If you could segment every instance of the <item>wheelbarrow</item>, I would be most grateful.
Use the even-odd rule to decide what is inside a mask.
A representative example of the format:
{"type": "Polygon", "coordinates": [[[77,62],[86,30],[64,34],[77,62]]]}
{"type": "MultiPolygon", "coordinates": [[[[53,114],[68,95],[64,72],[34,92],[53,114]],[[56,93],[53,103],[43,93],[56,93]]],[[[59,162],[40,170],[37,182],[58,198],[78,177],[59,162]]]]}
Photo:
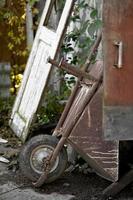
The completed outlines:
{"type": "Polygon", "coordinates": [[[82,71],[74,67],[67,63],[63,60],[59,63],[49,58],[48,62],[52,63],[53,65],[58,67],[64,69],[70,73],[78,77],[77,81],[70,97],[67,103],[59,121],[52,135],[46,135],[44,134],[36,136],[30,139],[23,147],[20,153],[20,167],[25,175],[32,181],[34,186],[39,187],[45,183],[48,183],[53,181],[60,177],[63,172],[65,171],[68,159],[67,152],[67,144],[71,145],[99,175],[110,181],[115,182],[118,180],[118,170],[119,162],[118,164],[119,145],[117,141],[105,141],[103,137],[102,128],[102,96],[103,88],[102,84],[103,68],[103,63],[100,61],[95,62],[92,66],[91,60],[97,50],[98,47],[101,40],[101,33],[91,50],[87,60],[84,66],[82,71]]]}

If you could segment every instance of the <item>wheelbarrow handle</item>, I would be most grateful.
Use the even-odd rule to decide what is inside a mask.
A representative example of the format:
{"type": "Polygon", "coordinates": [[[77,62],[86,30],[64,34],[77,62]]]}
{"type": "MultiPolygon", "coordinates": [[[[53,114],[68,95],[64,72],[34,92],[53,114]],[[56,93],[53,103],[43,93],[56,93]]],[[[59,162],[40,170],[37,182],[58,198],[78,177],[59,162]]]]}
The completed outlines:
{"type": "Polygon", "coordinates": [[[73,66],[74,65],[69,64],[65,61],[63,60],[65,59],[60,59],[62,60],[58,63],[56,60],[52,59],[49,57],[48,60],[48,62],[57,67],[62,69],[75,76],[79,78],[85,78],[90,80],[91,81],[97,81],[95,77],[94,77],[88,73],[79,69],[78,68],[73,66]]]}

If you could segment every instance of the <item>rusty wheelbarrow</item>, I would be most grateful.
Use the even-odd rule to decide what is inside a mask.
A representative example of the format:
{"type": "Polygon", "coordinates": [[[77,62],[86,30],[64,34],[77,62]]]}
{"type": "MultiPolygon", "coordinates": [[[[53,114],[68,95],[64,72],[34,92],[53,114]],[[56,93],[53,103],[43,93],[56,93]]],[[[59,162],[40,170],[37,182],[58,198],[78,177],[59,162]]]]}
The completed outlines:
{"type": "Polygon", "coordinates": [[[48,135],[39,135],[32,138],[24,145],[22,150],[20,153],[20,166],[23,172],[33,183],[37,187],[38,187],[45,183],[51,182],[59,178],[66,168],[67,160],[67,153],[66,148],[68,143],[77,151],[98,174],[107,179],[113,182],[118,181],[118,162],[119,146],[118,142],[112,141],[105,141],[103,137],[102,128],[102,95],[103,89],[102,85],[103,63],[99,61],[92,65],[90,61],[95,52],[96,51],[101,39],[101,33],[91,50],[87,60],[82,71],[70,65],[63,61],[58,63],[54,60],[49,59],[49,62],[58,67],[64,69],[70,73],[78,77],[76,84],[65,108],[52,136],[48,135]]]}

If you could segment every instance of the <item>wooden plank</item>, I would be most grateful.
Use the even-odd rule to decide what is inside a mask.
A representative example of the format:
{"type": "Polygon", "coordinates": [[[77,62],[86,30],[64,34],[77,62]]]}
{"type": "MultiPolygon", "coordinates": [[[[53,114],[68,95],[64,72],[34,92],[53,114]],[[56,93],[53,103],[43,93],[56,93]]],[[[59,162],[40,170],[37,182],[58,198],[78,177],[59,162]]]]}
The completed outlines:
{"type": "Polygon", "coordinates": [[[130,110],[133,110],[133,88],[132,90],[133,80],[132,76],[133,72],[133,61],[132,57],[133,47],[133,40],[132,42],[133,34],[133,28],[132,24],[133,18],[133,0],[127,0],[125,5],[125,0],[107,0],[109,1],[104,0],[103,3],[103,39],[104,61],[104,116],[104,128],[105,138],[111,140],[133,140],[132,127],[133,116],[130,110]],[[119,66],[116,65],[119,61],[119,66]]]}
{"type": "Polygon", "coordinates": [[[65,6],[56,31],[50,30],[48,29],[47,24],[48,20],[50,16],[50,12],[52,8],[53,2],[48,0],[45,7],[36,37],[33,46],[27,65],[26,70],[24,74],[24,78],[13,109],[11,118],[10,123],[11,128],[13,129],[17,136],[21,138],[24,142],[26,139],[28,134],[29,128],[34,117],[40,102],[43,93],[47,85],[47,83],[51,69],[52,65],[46,61],[49,56],[54,59],[56,56],[65,32],[67,23],[75,0],[66,0],[65,6]],[[18,121],[20,117],[20,122],[18,121]]]}
{"type": "Polygon", "coordinates": [[[54,32],[50,30],[46,27],[42,27],[41,32],[39,38],[41,40],[48,44],[52,43],[51,42],[51,41],[55,41],[56,37],[56,32],[54,35],[54,32]]]}

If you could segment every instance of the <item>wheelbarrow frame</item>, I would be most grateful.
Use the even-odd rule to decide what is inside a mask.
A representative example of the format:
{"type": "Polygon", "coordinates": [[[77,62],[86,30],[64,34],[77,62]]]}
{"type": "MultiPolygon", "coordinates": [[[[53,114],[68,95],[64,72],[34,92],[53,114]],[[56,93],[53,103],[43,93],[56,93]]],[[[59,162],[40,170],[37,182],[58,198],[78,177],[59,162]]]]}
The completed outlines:
{"type": "MultiPolygon", "coordinates": [[[[71,95],[69,98],[68,103],[67,103],[59,121],[53,133],[53,135],[59,138],[60,136],[60,139],[52,154],[47,158],[47,165],[45,165],[44,173],[39,178],[36,183],[32,183],[37,187],[40,187],[45,181],[52,165],[63,147],[65,143],[70,143],[76,150],[76,146],[72,141],[70,136],[72,131],[76,124],[86,107],[100,88],[102,83],[103,70],[100,64],[98,71],[90,67],[92,57],[96,51],[98,47],[101,40],[102,35],[100,32],[99,36],[96,41],[92,48],[85,64],[83,67],[83,71],[80,70],[68,64],[63,60],[59,63],[54,60],[50,58],[48,60],[51,64],[59,68],[63,68],[64,69],[68,72],[78,77],[78,79],[71,95]],[[69,122],[69,118],[68,121],[69,125],[67,125],[64,129],[63,127],[67,120],[70,111],[73,106],[73,102],[74,102],[78,95],[78,93],[80,97],[80,90],[79,88],[83,86],[86,87],[84,99],[80,105],[78,105],[78,110],[73,120],[72,119],[70,124],[69,122]],[[88,73],[88,68],[92,69],[91,70],[90,69],[88,73]]],[[[97,172],[107,179],[112,180],[112,177],[101,167],[91,158],[89,158],[89,162],[92,167],[96,169],[97,172]]],[[[86,157],[90,157],[87,154],[86,157]]]]}

